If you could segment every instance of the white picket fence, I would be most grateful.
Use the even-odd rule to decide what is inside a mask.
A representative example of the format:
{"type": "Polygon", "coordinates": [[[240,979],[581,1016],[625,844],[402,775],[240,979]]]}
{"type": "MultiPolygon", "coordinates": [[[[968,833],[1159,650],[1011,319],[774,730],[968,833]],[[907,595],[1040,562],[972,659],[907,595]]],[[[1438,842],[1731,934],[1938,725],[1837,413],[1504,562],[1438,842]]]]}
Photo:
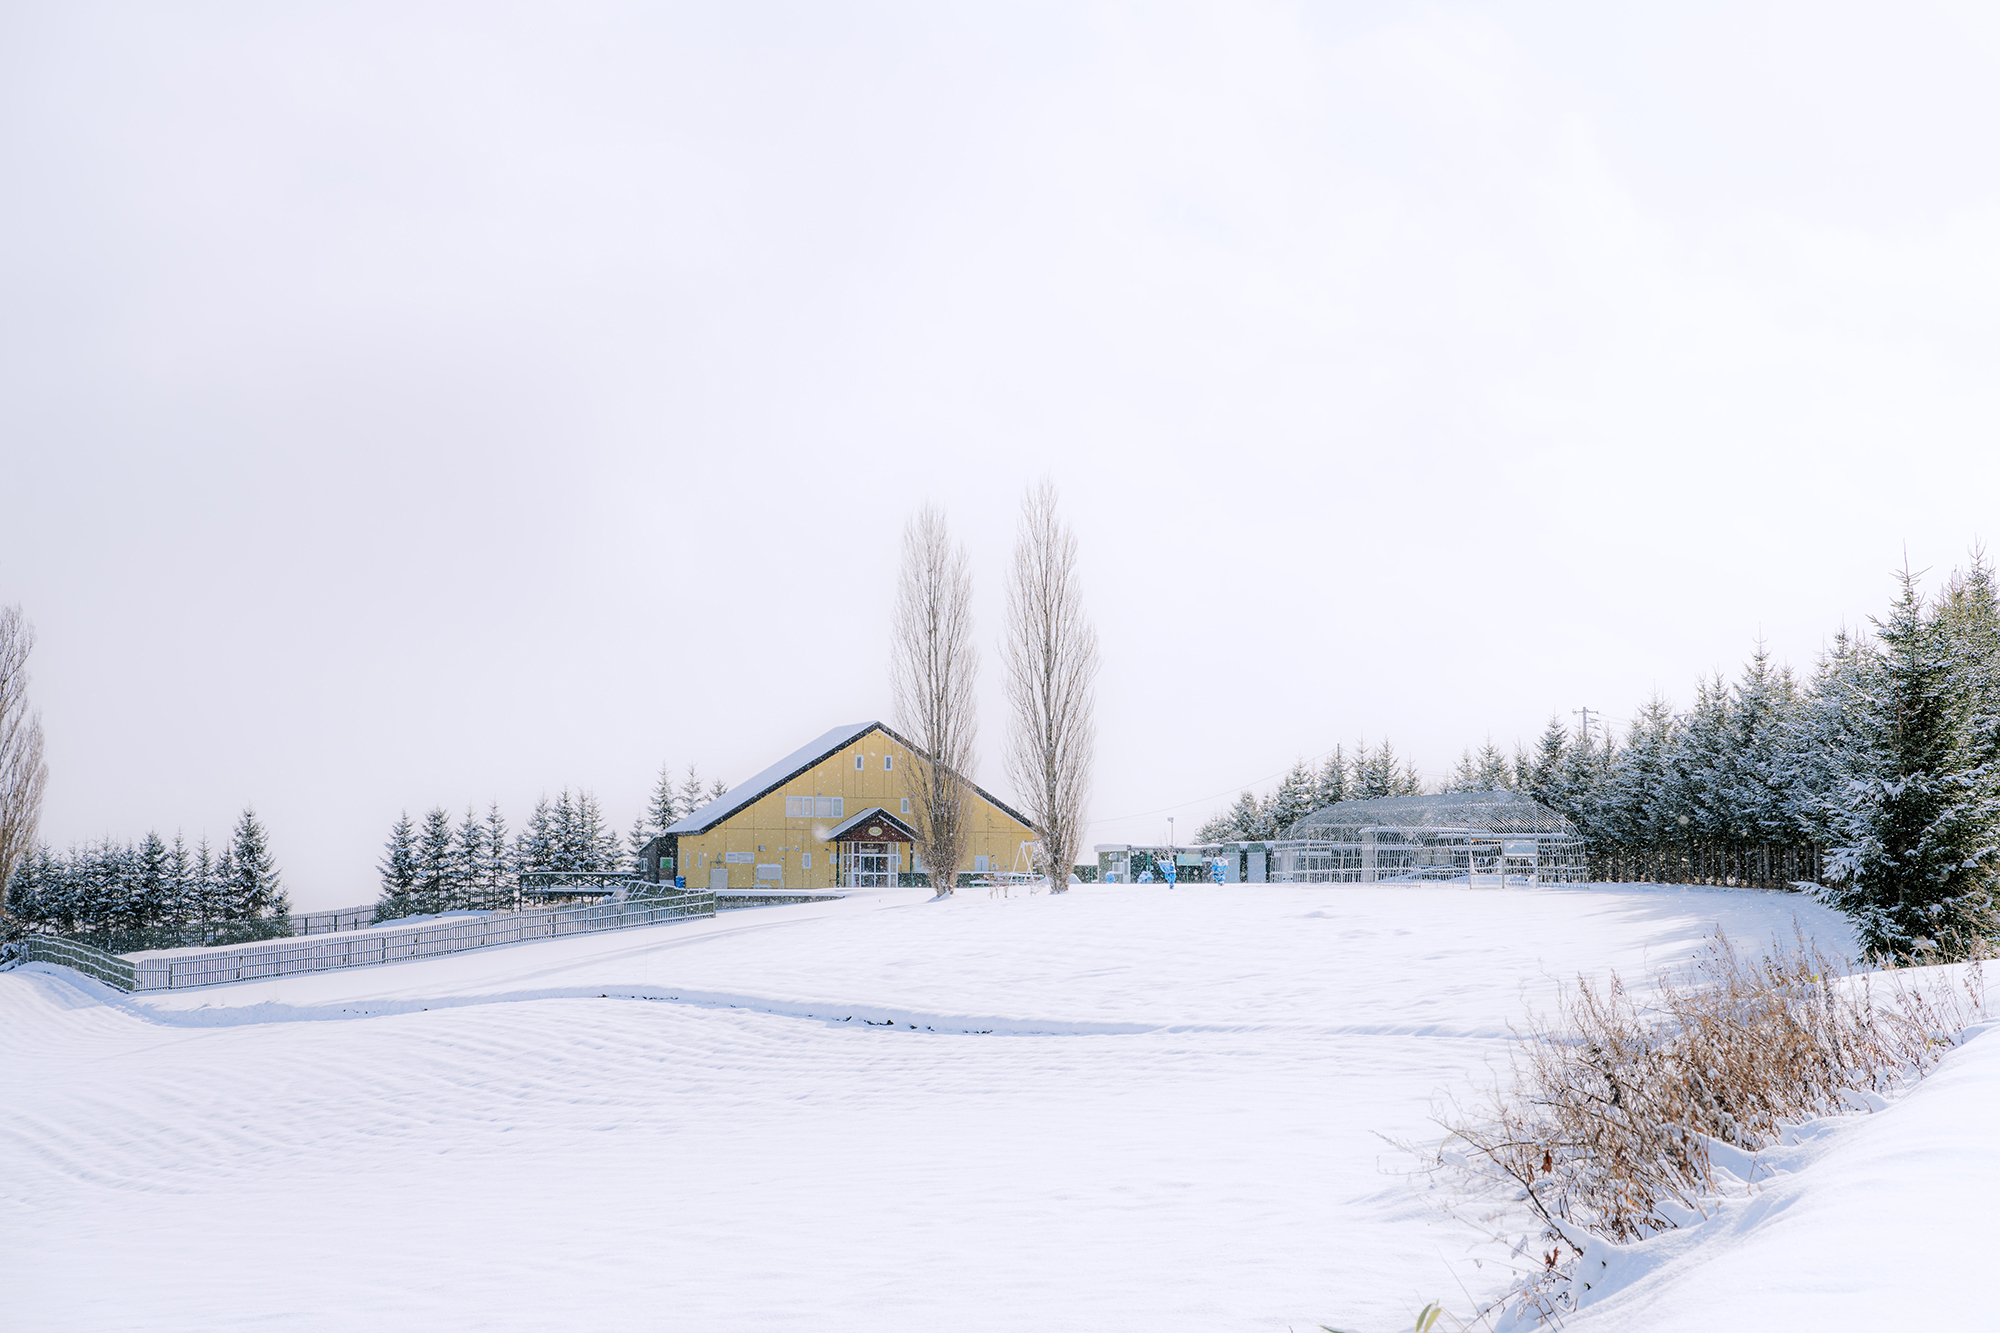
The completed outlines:
{"type": "Polygon", "coordinates": [[[132,991],[174,989],[387,963],[533,940],[630,928],[716,915],[715,897],[708,891],[687,890],[594,906],[533,909],[411,927],[315,936],[154,956],[139,955],[124,959],[132,969],[132,991]]]}

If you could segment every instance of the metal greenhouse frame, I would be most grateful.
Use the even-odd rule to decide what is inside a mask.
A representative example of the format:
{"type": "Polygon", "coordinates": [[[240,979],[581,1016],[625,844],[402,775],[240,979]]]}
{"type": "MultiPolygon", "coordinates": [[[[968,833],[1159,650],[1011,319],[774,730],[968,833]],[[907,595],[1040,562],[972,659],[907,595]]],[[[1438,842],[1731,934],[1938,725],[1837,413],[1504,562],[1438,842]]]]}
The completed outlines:
{"type": "Polygon", "coordinates": [[[1493,791],[1386,798],[1338,803],[1303,817],[1279,839],[1165,848],[1106,846],[1098,849],[1105,880],[1125,883],[1172,860],[1182,881],[1214,880],[1219,865],[1222,882],[1369,883],[1404,881],[1465,881],[1473,885],[1536,884],[1585,882],[1589,877],[1584,841],[1566,817],[1515,791],[1493,791]]]}
{"type": "Polygon", "coordinates": [[[1378,882],[1390,880],[1461,879],[1477,882],[1581,883],[1589,878],[1584,841],[1568,818],[1516,791],[1490,791],[1386,798],[1338,803],[1321,809],[1295,823],[1275,850],[1273,878],[1283,882],[1378,882]]]}

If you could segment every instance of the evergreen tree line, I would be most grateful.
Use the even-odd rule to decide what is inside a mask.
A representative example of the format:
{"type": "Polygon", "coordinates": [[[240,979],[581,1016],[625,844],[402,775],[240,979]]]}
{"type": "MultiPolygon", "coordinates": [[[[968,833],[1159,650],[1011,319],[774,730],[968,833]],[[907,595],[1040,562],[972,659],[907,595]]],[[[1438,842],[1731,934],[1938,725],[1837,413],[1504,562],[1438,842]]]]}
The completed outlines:
{"type": "Polygon", "coordinates": [[[1363,741],[1350,759],[1339,745],[1316,771],[1304,759],[1295,764],[1271,793],[1261,799],[1245,790],[1232,808],[1204,824],[1195,835],[1198,843],[1282,839],[1297,820],[1325,806],[1342,801],[1422,794],[1427,789],[1413,766],[1396,753],[1387,738],[1372,750],[1363,741]]]}
{"type": "Polygon", "coordinates": [[[432,808],[418,824],[405,811],[391,830],[380,865],[381,893],[375,908],[378,921],[457,910],[492,910],[518,907],[518,877],[524,872],[554,871],[592,873],[639,869],[643,848],[667,827],[728,790],[719,780],[706,788],[692,764],[678,780],[664,765],[646,807],[622,842],[608,826],[592,792],[563,789],[554,804],[542,797],[520,832],[512,834],[496,801],[482,815],[469,806],[457,824],[443,807],[432,808]]]}
{"type": "Polygon", "coordinates": [[[2000,870],[2000,602],[1991,565],[1977,552],[1968,569],[1954,572],[1934,599],[1923,596],[1914,575],[1904,571],[1895,602],[1869,635],[1838,634],[1805,681],[1758,650],[1734,685],[1715,677],[1698,684],[1693,707],[1679,714],[1657,697],[1633,720],[1622,743],[1550,724],[1532,757],[1530,792],[1577,823],[1587,842],[1596,875],[1607,878],[1808,887],[1855,919],[1868,954],[1903,959],[1963,956],[1994,936],[1994,877],[2000,870]]]}
{"type": "Polygon", "coordinates": [[[291,935],[290,904],[270,851],[267,834],[252,810],[245,809],[229,842],[213,850],[205,837],[191,847],[178,832],[170,844],[154,831],[135,843],[110,840],[57,852],[43,842],[21,861],[6,888],[6,909],[35,929],[76,938],[116,953],[142,949],[237,943],[291,935]]]}
{"type": "MultiPolygon", "coordinates": [[[[2000,873],[2000,600],[1991,564],[1977,551],[1967,569],[1953,572],[1935,597],[1924,596],[1914,575],[1903,572],[1894,604],[1868,634],[1839,633],[1806,679],[1773,662],[1760,646],[1733,684],[1718,674],[1697,684],[1693,705],[1682,712],[1657,695],[1631,721],[1622,739],[1600,725],[1567,727],[1557,715],[1531,750],[1517,746],[1510,761],[1490,741],[1475,754],[1469,747],[1439,791],[1521,790],[1568,817],[1583,836],[1596,879],[1807,888],[1855,918],[1867,954],[1894,959],[1962,956],[1996,935],[1995,877],[2000,873]]],[[[1203,842],[1278,837],[1301,816],[1337,800],[1421,793],[1423,786],[1407,766],[1394,768],[1386,745],[1347,764],[1338,750],[1317,775],[1302,762],[1262,801],[1248,794],[1196,835],[1203,842]]]]}

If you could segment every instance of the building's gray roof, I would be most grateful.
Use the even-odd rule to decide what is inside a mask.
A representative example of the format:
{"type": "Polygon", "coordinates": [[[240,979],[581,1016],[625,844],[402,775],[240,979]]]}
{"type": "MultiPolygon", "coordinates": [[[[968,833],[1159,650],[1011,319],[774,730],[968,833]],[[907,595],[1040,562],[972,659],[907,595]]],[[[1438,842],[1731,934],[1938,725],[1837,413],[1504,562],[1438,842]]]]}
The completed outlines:
{"type": "Polygon", "coordinates": [[[1312,838],[1318,829],[1371,827],[1442,828],[1474,828],[1499,833],[1575,833],[1572,824],[1562,815],[1518,791],[1492,791],[1445,793],[1342,802],[1324,807],[1296,821],[1284,835],[1289,838],[1312,838]]]}
{"type": "MultiPolygon", "coordinates": [[[[913,753],[917,748],[878,720],[837,727],[798,749],[664,830],[665,835],[700,835],[869,732],[880,729],[913,753]]],[[[1031,821],[975,784],[968,783],[980,797],[1025,825],[1031,821]]]]}
{"type": "Polygon", "coordinates": [[[666,829],[667,834],[681,835],[702,833],[881,724],[871,721],[837,727],[778,761],[666,829]]]}

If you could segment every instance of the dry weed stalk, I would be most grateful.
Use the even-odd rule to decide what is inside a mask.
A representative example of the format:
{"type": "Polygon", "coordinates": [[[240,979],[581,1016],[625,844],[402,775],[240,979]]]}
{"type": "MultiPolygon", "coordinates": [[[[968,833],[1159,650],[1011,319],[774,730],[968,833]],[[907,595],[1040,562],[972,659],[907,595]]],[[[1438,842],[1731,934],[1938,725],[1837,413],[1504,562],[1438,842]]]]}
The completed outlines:
{"type": "Polygon", "coordinates": [[[1786,1126],[1876,1104],[1869,1100],[1929,1071],[1984,1007],[1980,964],[1934,974],[1854,975],[1803,940],[1747,958],[1718,930],[1685,973],[1661,976],[1642,1000],[1614,973],[1601,984],[1582,977],[1563,991],[1553,1016],[1531,1015],[1526,1030],[1517,1032],[1508,1075],[1471,1107],[1454,1102],[1438,1117],[1448,1136],[1421,1169],[1470,1204],[1493,1238],[1510,1240],[1520,1277],[1501,1302],[1544,1320],[1576,1307],[1570,1270],[1591,1238],[1626,1244],[1703,1218],[1719,1199],[1755,1186],[1758,1154],[1778,1145],[1786,1126]],[[1539,1224],[1521,1235],[1521,1207],[1539,1224]]]}

